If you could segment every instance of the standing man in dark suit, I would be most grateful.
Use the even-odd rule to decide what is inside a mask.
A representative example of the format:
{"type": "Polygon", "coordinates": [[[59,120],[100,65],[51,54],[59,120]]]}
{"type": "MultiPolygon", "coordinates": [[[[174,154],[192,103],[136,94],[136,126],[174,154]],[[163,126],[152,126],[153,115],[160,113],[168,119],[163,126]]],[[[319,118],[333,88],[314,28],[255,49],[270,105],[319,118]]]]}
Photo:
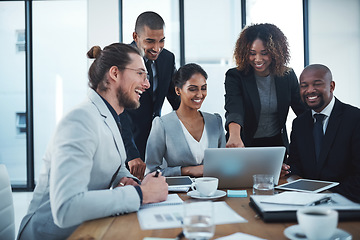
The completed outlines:
{"type": "Polygon", "coordinates": [[[151,128],[153,118],[161,115],[161,110],[166,96],[174,111],[178,108],[180,103],[180,99],[176,94],[172,80],[174,72],[176,71],[174,54],[164,48],[165,39],[164,32],[164,22],[160,15],[154,12],[144,12],[138,16],[135,26],[135,30],[133,34],[133,41],[131,45],[135,46],[142,52],[148,73],[149,73],[150,88],[142,94],[140,101],[141,105],[137,110],[126,110],[121,119],[130,123],[134,140],[137,150],[133,144],[129,144],[127,151],[128,157],[127,162],[130,172],[139,178],[143,177],[146,166],[144,162],[145,158],[145,150],[147,141],[151,128]]]}
{"type": "MultiPolygon", "coordinates": [[[[325,65],[315,64],[306,67],[303,71],[300,77],[300,93],[302,100],[310,109],[295,119],[293,122],[290,147],[290,155],[288,161],[292,173],[304,178],[339,182],[340,184],[331,190],[339,193],[355,201],[360,202],[360,109],[341,102],[332,95],[335,87],[335,83],[332,79],[331,71],[325,65]],[[316,129],[319,129],[319,133],[316,133],[316,129]]],[[[289,166],[283,165],[283,173],[287,171],[289,166]]]]}

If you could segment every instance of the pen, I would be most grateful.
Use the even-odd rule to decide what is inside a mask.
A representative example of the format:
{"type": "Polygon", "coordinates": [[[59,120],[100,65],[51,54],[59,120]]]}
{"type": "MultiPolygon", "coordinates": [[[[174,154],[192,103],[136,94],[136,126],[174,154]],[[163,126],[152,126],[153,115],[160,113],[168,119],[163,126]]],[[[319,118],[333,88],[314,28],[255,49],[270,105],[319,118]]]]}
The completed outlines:
{"type": "Polygon", "coordinates": [[[157,169],[154,177],[158,177],[158,176],[160,172],[160,171],[161,170],[157,169]]]}
{"type": "Polygon", "coordinates": [[[311,206],[314,206],[319,205],[324,203],[328,203],[331,199],[331,197],[326,197],[324,198],[319,200],[312,203],[311,206]]]}

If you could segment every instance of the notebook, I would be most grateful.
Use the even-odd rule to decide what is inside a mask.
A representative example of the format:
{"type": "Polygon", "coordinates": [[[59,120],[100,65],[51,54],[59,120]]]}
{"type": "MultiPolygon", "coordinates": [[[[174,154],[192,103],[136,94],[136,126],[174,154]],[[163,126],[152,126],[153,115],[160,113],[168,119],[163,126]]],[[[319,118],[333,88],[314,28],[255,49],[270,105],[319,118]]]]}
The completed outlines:
{"type": "Polygon", "coordinates": [[[213,148],[205,149],[204,162],[204,176],[208,176],[217,177],[219,180],[219,188],[247,188],[253,186],[253,174],[270,174],[274,176],[274,182],[277,186],[280,175],[282,165],[285,153],[285,147],[249,147],[247,148],[213,148]]]}
{"type": "MultiPolygon", "coordinates": [[[[297,222],[296,211],[301,208],[308,207],[294,204],[283,204],[263,203],[264,199],[268,199],[270,196],[262,195],[251,195],[249,204],[258,214],[265,222],[297,222]]],[[[353,202],[339,194],[335,193],[319,193],[315,195],[324,196],[330,196],[331,201],[327,203],[316,205],[317,208],[323,208],[334,209],[339,212],[339,221],[350,220],[358,220],[360,217],[360,204],[353,202]]],[[[296,194],[301,195],[305,193],[295,192],[290,194],[296,194]]]]}

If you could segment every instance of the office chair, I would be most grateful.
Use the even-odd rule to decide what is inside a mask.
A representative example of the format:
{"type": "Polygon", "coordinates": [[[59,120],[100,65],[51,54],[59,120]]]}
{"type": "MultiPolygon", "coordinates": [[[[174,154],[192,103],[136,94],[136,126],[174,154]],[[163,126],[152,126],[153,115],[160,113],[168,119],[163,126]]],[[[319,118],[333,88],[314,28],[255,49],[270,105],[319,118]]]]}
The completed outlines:
{"type": "Polygon", "coordinates": [[[9,176],[5,165],[0,163],[0,240],[15,240],[15,231],[14,210],[12,193],[9,176]]]}

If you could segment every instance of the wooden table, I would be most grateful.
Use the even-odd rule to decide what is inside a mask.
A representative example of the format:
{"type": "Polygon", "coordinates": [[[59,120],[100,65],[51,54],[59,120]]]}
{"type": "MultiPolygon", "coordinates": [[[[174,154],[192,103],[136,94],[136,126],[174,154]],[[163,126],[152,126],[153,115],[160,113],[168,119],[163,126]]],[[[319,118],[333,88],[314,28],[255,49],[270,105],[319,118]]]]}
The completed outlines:
{"type": "MultiPolygon", "coordinates": [[[[118,239],[141,240],[145,237],[153,237],[174,238],[181,232],[182,228],[171,229],[141,230],[136,213],[131,213],[131,214],[94,220],[86,222],[79,226],[73,234],[67,239],[72,240],[87,240],[92,239],[113,240],[118,239]]],[[[255,215],[256,214],[249,205],[249,197],[245,198],[232,198],[224,197],[217,200],[218,201],[225,201],[231,208],[248,221],[247,223],[239,223],[233,224],[217,225],[214,237],[211,239],[214,239],[232,234],[238,232],[250,234],[265,239],[277,239],[275,240],[287,239],[283,233],[284,229],[292,225],[297,224],[296,222],[288,223],[265,223],[255,215]]],[[[360,219],[357,221],[339,222],[338,227],[353,235],[353,239],[360,239],[360,219]]],[[[184,200],[190,198],[184,193],[179,193],[179,196],[184,200]]],[[[248,189],[248,197],[252,193],[252,189],[248,189]]]]}

